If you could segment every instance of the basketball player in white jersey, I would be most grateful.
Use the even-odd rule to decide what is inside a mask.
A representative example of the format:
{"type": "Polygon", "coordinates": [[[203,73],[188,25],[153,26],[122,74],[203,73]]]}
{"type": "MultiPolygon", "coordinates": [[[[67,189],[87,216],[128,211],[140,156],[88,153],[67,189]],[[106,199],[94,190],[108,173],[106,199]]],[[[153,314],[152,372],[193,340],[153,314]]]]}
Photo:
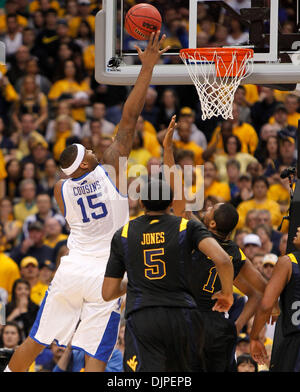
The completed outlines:
{"type": "Polygon", "coordinates": [[[58,182],[55,187],[55,198],[70,227],[68,242],[69,254],[62,258],[53,280],[45,296],[34,324],[28,337],[13,355],[5,371],[26,371],[40,352],[54,340],[60,345],[66,346],[72,338],[72,346],[84,350],[86,362],[84,371],[104,371],[117,339],[120,316],[120,302],[116,300],[108,303],[102,299],[101,290],[107,262],[110,252],[110,244],[114,233],[129,220],[127,197],[121,195],[118,191],[120,173],[119,157],[128,158],[132,145],[136,123],[144,105],[146,93],[152,77],[153,68],[160,57],[169,47],[159,50],[166,36],[159,40],[159,32],[152,34],[145,52],[136,46],[142,65],[137,81],[124,106],[118,132],[112,145],[105,151],[102,163],[113,166],[117,174],[115,185],[92,151],[86,149],[80,144],[71,145],[64,150],[60,159],[60,164],[63,171],[69,178],[58,182]]]}

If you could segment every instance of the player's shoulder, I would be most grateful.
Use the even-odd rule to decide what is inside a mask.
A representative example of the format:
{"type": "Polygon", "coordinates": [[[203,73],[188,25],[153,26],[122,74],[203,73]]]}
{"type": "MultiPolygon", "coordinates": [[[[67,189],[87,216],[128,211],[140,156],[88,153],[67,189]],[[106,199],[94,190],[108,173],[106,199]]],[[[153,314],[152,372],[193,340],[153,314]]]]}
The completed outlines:
{"type": "Polygon", "coordinates": [[[300,263],[300,251],[292,251],[294,252],[287,253],[285,258],[284,256],[280,258],[280,259],[284,258],[287,262],[289,258],[289,260],[293,263],[298,264],[300,263]]]}
{"type": "Polygon", "coordinates": [[[223,246],[224,250],[231,256],[234,258],[237,258],[242,260],[246,260],[246,257],[242,250],[234,241],[230,240],[226,241],[225,246],[223,246]]]}
{"type": "Polygon", "coordinates": [[[54,193],[55,197],[60,196],[62,191],[62,188],[64,184],[67,180],[68,179],[60,179],[54,186],[54,193]]]}

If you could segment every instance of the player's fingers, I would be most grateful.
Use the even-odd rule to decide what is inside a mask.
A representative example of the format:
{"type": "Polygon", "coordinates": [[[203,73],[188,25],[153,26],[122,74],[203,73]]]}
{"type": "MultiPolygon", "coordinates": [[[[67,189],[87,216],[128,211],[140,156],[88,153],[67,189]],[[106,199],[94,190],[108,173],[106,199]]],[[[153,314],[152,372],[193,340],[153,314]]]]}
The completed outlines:
{"type": "Polygon", "coordinates": [[[162,54],[168,51],[168,50],[172,47],[168,45],[167,47],[159,51],[160,54],[162,54]]]}
{"type": "Polygon", "coordinates": [[[139,56],[140,55],[143,53],[140,47],[136,45],[134,45],[134,47],[137,51],[139,56]]]}
{"type": "Polygon", "coordinates": [[[155,34],[154,36],[153,43],[154,46],[158,46],[159,38],[160,34],[160,30],[158,30],[155,34]]]}
{"type": "Polygon", "coordinates": [[[223,312],[225,311],[223,305],[218,303],[216,303],[212,309],[214,311],[223,312]]]}
{"type": "Polygon", "coordinates": [[[212,299],[218,299],[221,293],[219,290],[218,292],[214,293],[211,298],[212,299]]]}
{"type": "Polygon", "coordinates": [[[174,115],[171,120],[169,125],[169,129],[174,130],[174,128],[176,124],[175,120],[176,122],[176,115],[174,115]]]}
{"type": "Polygon", "coordinates": [[[155,35],[155,32],[152,32],[150,35],[148,43],[148,46],[149,48],[152,47],[155,35]]]}
{"type": "Polygon", "coordinates": [[[161,46],[165,40],[166,38],[166,34],[163,34],[159,42],[159,46],[161,46]]]}

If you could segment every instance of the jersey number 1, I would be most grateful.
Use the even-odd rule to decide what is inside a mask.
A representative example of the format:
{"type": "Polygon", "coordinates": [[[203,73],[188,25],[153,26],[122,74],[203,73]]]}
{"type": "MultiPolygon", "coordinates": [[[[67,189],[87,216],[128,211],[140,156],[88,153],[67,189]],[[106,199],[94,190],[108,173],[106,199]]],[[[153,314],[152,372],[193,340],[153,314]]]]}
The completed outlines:
{"type": "Polygon", "coordinates": [[[218,273],[217,272],[216,267],[211,267],[209,271],[209,275],[208,279],[206,283],[203,287],[203,290],[208,292],[213,293],[214,291],[214,284],[218,273]]]}
{"type": "MultiPolygon", "coordinates": [[[[102,209],[102,213],[98,214],[96,212],[92,212],[91,217],[96,220],[97,220],[106,216],[108,212],[106,207],[104,203],[100,202],[94,204],[93,200],[100,196],[101,195],[96,194],[95,195],[91,195],[86,197],[88,204],[89,208],[94,210],[97,209],[102,209]]],[[[87,215],[85,205],[82,197],[77,200],[77,204],[80,206],[82,214],[82,222],[85,223],[90,222],[90,220],[87,215]]]]}

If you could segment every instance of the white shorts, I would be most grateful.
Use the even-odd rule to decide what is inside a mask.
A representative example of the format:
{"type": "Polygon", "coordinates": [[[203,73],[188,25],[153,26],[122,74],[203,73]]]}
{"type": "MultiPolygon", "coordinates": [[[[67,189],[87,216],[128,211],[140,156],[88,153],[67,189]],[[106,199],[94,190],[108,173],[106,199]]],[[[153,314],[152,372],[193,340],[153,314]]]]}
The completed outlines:
{"type": "Polygon", "coordinates": [[[71,252],[68,256],[62,257],[60,264],[42,302],[36,319],[29,335],[33,339],[39,343],[47,346],[56,340],[58,345],[67,346],[72,337],[72,346],[84,350],[86,354],[105,362],[109,360],[117,340],[119,327],[121,299],[105,302],[102,298],[102,285],[108,257],[100,258],[85,256],[71,252]]]}

